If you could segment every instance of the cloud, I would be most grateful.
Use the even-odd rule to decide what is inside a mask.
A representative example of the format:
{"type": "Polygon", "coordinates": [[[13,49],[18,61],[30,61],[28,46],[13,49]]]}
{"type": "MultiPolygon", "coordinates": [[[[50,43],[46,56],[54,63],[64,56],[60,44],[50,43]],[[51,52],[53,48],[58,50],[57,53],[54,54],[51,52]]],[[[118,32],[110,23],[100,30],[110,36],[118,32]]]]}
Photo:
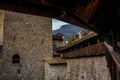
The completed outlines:
{"type": "Polygon", "coordinates": [[[56,19],[52,19],[52,30],[56,30],[60,28],[62,25],[69,24],[67,23],[56,19]]]}

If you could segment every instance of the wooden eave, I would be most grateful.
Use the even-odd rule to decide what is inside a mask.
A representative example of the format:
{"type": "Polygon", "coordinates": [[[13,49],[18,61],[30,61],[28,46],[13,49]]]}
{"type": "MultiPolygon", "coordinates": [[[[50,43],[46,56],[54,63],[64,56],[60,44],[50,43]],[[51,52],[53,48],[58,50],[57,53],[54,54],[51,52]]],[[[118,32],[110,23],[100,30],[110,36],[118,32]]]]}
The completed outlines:
{"type": "Polygon", "coordinates": [[[59,65],[64,64],[62,65],[67,64],[66,60],[58,57],[58,58],[47,59],[44,61],[51,65],[59,65]]]}
{"type": "MultiPolygon", "coordinates": [[[[52,0],[0,0],[0,8],[6,10],[18,12],[22,13],[26,13],[36,15],[48,17],[52,18],[56,18],[67,22],[81,27],[86,28],[90,30],[92,30],[98,33],[103,32],[108,28],[109,22],[110,21],[113,19],[118,21],[118,17],[114,17],[115,14],[119,13],[117,8],[119,7],[118,0],[85,0],[52,0]],[[114,12],[114,14],[111,13],[114,12]]],[[[113,26],[109,26],[110,30],[113,26]]],[[[114,24],[115,22],[114,23],[112,22],[111,24],[114,24]]]]}

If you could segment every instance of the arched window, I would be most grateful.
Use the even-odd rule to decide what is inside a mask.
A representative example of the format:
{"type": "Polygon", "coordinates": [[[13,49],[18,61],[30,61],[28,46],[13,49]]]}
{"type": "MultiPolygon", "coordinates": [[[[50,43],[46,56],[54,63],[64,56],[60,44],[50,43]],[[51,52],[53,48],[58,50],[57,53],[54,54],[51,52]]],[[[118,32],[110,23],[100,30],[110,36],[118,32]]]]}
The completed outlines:
{"type": "Polygon", "coordinates": [[[12,57],[13,63],[20,63],[20,56],[17,54],[13,55],[13,59],[12,57]]]}

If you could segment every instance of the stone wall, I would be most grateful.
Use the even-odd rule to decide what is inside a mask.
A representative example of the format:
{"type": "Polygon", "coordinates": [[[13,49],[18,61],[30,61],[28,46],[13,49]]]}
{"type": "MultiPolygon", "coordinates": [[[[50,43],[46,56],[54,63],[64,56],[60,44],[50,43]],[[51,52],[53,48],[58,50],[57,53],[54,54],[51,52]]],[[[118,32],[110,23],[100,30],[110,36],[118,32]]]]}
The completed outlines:
{"type": "Polygon", "coordinates": [[[4,11],[0,10],[0,46],[3,45],[3,27],[4,15],[4,11]]]}
{"type": "Polygon", "coordinates": [[[18,13],[5,11],[4,14],[4,40],[3,55],[2,74],[2,79],[0,79],[1,80],[44,80],[44,71],[45,65],[43,60],[45,59],[43,58],[52,58],[52,29],[51,25],[52,25],[51,19],[43,17],[31,15],[26,14],[22,14],[18,13]],[[12,63],[12,58],[14,54],[18,54],[20,57],[20,63],[12,63]]]}
{"type": "Polygon", "coordinates": [[[106,58],[103,56],[99,57],[101,56],[97,57],[92,57],[82,58],[70,59],[66,59],[67,61],[67,65],[61,65],[57,64],[51,65],[46,62],[45,65],[45,80],[111,80],[111,78],[109,70],[107,66],[106,58]]]}
{"type": "Polygon", "coordinates": [[[64,80],[111,80],[111,79],[108,67],[107,68],[107,63],[105,57],[94,57],[92,58],[86,58],[72,59],[67,59],[67,72],[66,79],[64,80]]]}
{"type": "Polygon", "coordinates": [[[63,64],[60,64],[50,65],[47,63],[45,63],[45,80],[65,80],[66,75],[67,65],[63,64]]]}
{"type": "Polygon", "coordinates": [[[1,9],[0,11],[0,78],[1,80],[2,70],[2,53],[3,41],[3,25],[4,17],[4,13],[1,9]]]}

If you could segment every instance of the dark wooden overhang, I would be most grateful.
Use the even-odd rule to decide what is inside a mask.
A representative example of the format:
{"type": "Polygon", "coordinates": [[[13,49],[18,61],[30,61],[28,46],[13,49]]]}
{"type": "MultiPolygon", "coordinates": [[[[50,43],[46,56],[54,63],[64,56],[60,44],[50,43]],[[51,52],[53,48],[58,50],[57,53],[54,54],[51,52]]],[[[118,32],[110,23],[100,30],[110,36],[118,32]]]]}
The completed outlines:
{"type": "Polygon", "coordinates": [[[90,30],[92,30],[98,33],[102,33],[106,31],[112,30],[114,25],[115,27],[119,26],[120,16],[119,12],[120,12],[119,0],[0,0],[0,8],[6,10],[14,11],[18,12],[31,14],[43,16],[54,18],[56,18],[73,24],[86,28],[90,30]]]}
{"type": "Polygon", "coordinates": [[[45,59],[45,63],[46,62],[51,65],[66,65],[67,63],[65,59],[58,58],[54,58],[52,59],[45,59]]]}

